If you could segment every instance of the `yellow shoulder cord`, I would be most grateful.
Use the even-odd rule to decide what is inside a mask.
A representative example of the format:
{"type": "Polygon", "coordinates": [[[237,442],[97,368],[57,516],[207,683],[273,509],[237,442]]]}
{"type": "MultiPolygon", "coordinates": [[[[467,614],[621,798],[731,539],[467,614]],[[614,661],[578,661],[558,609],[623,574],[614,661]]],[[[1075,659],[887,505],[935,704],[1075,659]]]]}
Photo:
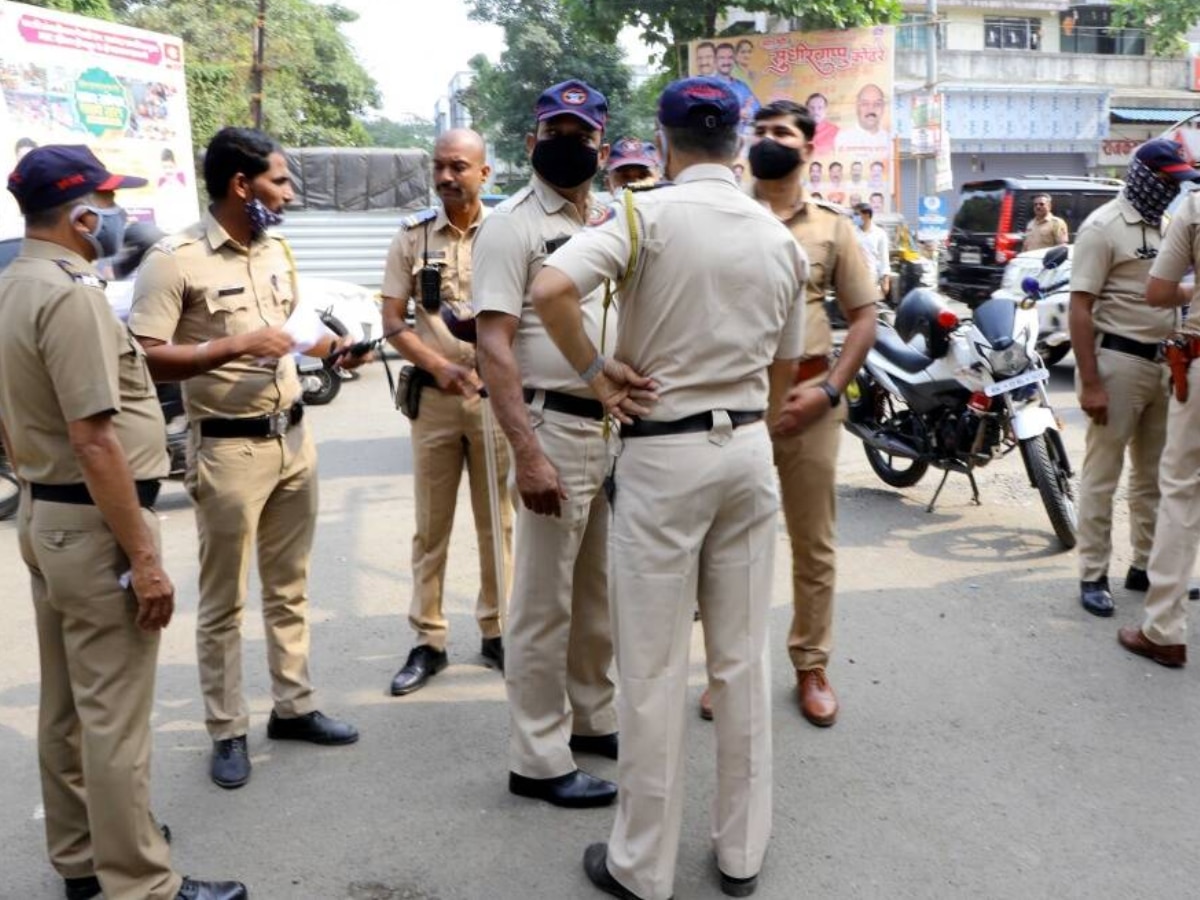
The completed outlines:
{"type": "Polygon", "coordinates": [[[287,241],[283,238],[279,238],[281,244],[288,262],[289,276],[293,289],[293,300],[294,304],[293,308],[300,303],[298,280],[298,275],[297,266],[293,254],[287,241]]]}
{"type": "MultiPolygon", "coordinates": [[[[640,240],[634,201],[633,192],[627,189],[623,193],[623,201],[630,238],[630,251],[624,274],[614,290],[611,281],[606,279],[604,300],[602,306],[601,341],[601,353],[606,345],[607,320],[609,309],[612,304],[614,294],[623,292],[632,279],[639,258],[640,240]]],[[[611,432],[612,417],[606,415],[604,423],[604,436],[606,441],[611,432]]]]}

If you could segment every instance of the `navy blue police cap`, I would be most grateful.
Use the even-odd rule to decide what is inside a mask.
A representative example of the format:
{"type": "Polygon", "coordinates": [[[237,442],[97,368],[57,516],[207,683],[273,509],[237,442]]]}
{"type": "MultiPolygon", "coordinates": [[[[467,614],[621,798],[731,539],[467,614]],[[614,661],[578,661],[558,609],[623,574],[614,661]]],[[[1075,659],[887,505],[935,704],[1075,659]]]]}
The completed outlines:
{"type": "Polygon", "coordinates": [[[62,205],[96,191],[109,191],[146,186],[147,182],[144,178],[110,173],[86,145],[46,145],[32,150],[24,155],[8,178],[8,189],[14,196],[23,214],[36,213],[62,205]]]}
{"type": "Polygon", "coordinates": [[[602,93],[581,80],[573,79],[555,85],[545,90],[538,98],[535,104],[535,118],[538,123],[562,115],[572,115],[593,128],[603,131],[608,118],[608,106],[606,98],[602,93]]]}
{"type": "Polygon", "coordinates": [[[664,90],[659,99],[658,118],[662,126],[679,128],[698,127],[710,130],[738,124],[740,116],[740,107],[737,97],[727,84],[713,77],[704,76],[682,79],[670,83],[664,90]]]}

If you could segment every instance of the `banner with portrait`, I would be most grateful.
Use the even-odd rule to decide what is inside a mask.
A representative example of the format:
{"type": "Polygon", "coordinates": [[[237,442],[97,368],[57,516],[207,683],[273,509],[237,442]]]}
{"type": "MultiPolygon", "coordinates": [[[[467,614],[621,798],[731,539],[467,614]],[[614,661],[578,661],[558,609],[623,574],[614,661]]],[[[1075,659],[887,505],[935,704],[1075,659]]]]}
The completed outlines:
{"type": "MultiPolygon", "coordinates": [[[[135,220],[153,221],[168,232],[183,227],[199,218],[183,60],[183,45],[181,39],[81,16],[0,0],[0,171],[6,175],[29,148],[46,144],[88,144],[110,171],[147,178],[148,187],[121,193],[120,200],[135,220]]],[[[5,190],[0,201],[0,239],[20,235],[24,226],[13,198],[5,190]]]]}
{"type": "MultiPolygon", "coordinates": [[[[882,212],[896,208],[896,177],[892,119],[895,57],[895,31],[890,25],[834,31],[761,34],[693,41],[689,47],[690,75],[711,75],[728,82],[742,103],[743,134],[753,133],[753,114],[764,104],[784,98],[807,105],[817,123],[812,157],[806,164],[804,179],[807,190],[828,201],[847,206],[866,201],[882,212]]],[[[737,174],[748,180],[749,168],[743,159],[737,174]]]]}

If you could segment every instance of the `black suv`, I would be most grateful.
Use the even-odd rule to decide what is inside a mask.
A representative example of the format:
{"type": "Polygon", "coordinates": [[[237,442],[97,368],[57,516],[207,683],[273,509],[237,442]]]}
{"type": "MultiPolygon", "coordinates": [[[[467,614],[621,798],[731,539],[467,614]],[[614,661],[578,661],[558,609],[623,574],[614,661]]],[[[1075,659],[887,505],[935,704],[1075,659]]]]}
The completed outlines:
{"type": "Polygon", "coordinates": [[[1122,186],[1120,181],[1083,177],[1028,176],[965,183],[962,187],[958,209],[954,217],[938,285],[944,293],[966,302],[984,300],[1000,286],[1005,266],[1021,249],[1026,226],[1033,217],[1033,198],[1041,193],[1051,196],[1053,214],[1065,220],[1072,240],[1085,219],[1096,209],[1116,196],[1122,186]]]}

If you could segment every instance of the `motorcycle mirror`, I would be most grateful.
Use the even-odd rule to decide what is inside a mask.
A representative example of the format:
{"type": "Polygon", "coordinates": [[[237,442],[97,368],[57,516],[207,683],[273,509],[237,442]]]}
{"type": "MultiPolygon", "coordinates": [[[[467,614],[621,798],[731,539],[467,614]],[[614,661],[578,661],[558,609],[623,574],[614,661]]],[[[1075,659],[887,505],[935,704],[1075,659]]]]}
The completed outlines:
{"type": "Polygon", "coordinates": [[[1027,295],[1037,298],[1041,296],[1041,287],[1037,278],[1033,276],[1027,276],[1022,279],[1021,284],[1022,291],[1027,295]]]}
{"type": "Polygon", "coordinates": [[[1043,258],[1043,267],[1046,269],[1055,269],[1062,265],[1068,258],[1069,254],[1069,250],[1067,246],[1061,245],[1053,248],[1047,251],[1043,258]]]}

